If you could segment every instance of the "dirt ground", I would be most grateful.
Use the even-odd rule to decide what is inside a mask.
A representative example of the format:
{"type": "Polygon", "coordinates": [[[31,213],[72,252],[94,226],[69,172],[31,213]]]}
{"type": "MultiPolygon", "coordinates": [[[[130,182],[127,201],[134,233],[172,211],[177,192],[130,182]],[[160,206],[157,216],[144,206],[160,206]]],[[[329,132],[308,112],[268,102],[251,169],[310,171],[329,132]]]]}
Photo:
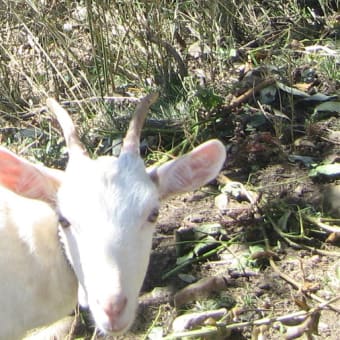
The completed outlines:
{"type": "MultiPolygon", "coordinates": [[[[282,161],[269,162],[261,169],[249,175],[241,152],[229,157],[222,176],[216,182],[200,191],[170,199],[164,204],[154,238],[149,268],[142,291],[136,321],[131,331],[118,339],[137,339],[186,338],[173,331],[173,322],[180,315],[226,308],[226,324],[233,325],[230,331],[220,331],[189,337],[197,339],[291,339],[299,337],[311,339],[338,339],[340,302],[339,252],[338,248],[339,242],[338,233],[329,232],[306,220],[305,215],[320,211],[332,219],[330,224],[338,222],[340,207],[340,184],[336,181],[313,180],[308,175],[308,169],[299,163],[291,163],[281,155],[282,161]],[[208,233],[216,242],[202,238],[207,244],[193,258],[189,256],[192,262],[168,277],[161,277],[175,267],[179,256],[190,252],[198,241],[189,238],[181,248],[181,235],[187,235],[193,230],[214,224],[208,233]],[[243,197],[237,199],[230,194],[225,209],[217,208],[215,201],[226,181],[231,180],[243,184],[245,192],[253,198],[252,203],[243,197]],[[308,317],[298,314],[308,312],[308,317]],[[215,284],[222,279],[224,284],[215,284]],[[212,255],[204,257],[210,251],[212,255]]],[[[209,324],[204,319],[186,332],[209,325],[219,325],[216,320],[209,324]]],[[[329,149],[329,154],[337,157],[337,147],[329,149]]]]}
{"type": "MultiPolygon", "coordinates": [[[[184,338],[203,339],[292,339],[300,337],[304,339],[338,339],[340,304],[340,280],[339,239],[337,234],[325,230],[316,224],[306,221],[304,213],[322,211],[324,216],[330,217],[329,225],[336,224],[340,216],[340,186],[337,181],[313,180],[308,175],[308,169],[300,164],[276,159],[250,175],[244,162],[242,152],[230,156],[221,175],[216,181],[196,192],[172,198],[164,203],[154,237],[149,269],[142,290],[135,323],[129,333],[115,339],[174,339],[184,338]],[[219,324],[217,319],[205,317],[194,326],[180,332],[174,330],[174,320],[181,315],[218,310],[225,308],[225,322],[219,324]],[[211,226],[205,232],[211,238],[200,237],[206,245],[197,250],[195,256],[189,256],[190,263],[164,279],[165,274],[176,267],[176,261],[182,256],[190,253],[198,241],[189,231],[201,230],[202,226],[211,226]],[[243,195],[227,194],[228,202],[223,210],[216,199],[231,180],[239,185],[250,198],[251,202],[243,195]],[[189,334],[204,328],[209,330],[203,335],[189,334]],[[225,330],[225,325],[230,325],[230,330],[225,330]]],[[[58,338],[111,339],[103,337],[91,328],[91,318],[84,310],[77,318],[76,327],[72,316],[58,338]]],[[[43,334],[33,339],[55,339],[54,335],[43,334]]],[[[338,148],[331,147],[329,154],[337,158],[338,148]]]]}
{"type": "MultiPolygon", "coordinates": [[[[209,304],[209,299],[227,299],[229,304],[235,305],[236,312],[232,322],[241,322],[252,321],[266,317],[279,317],[305,308],[309,309],[340,295],[339,276],[335,275],[339,268],[339,254],[332,244],[318,242],[316,252],[291,246],[278,237],[266,221],[266,216],[252,207],[235,202],[224,214],[215,207],[213,195],[205,193],[196,193],[173,199],[165,204],[154,242],[154,248],[141,299],[142,302],[134,330],[143,329],[159,313],[157,324],[161,324],[167,330],[171,332],[171,323],[176,316],[181,313],[181,307],[177,310],[173,307],[174,301],[173,295],[187,284],[176,276],[161,281],[160,275],[176,265],[176,251],[174,243],[174,233],[179,228],[191,228],[204,223],[219,223],[225,227],[225,239],[229,240],[235,236],[240,236],[241,242],[232,244],[210,258],[185,268],[182,272],[192,275],[195,280],[223,276],[226,281],[224,289],[218,292],[202,293],[206,298],[193,298],[189,309],[201,309],[199,305],[209,304]],[[264,239],[260,232],[263,226],[273,247],[281,243],[275,255],[275,261],[278,271],[274,270],[267,262],[266,255],[250,268],[247,264],[242,268],[242,259],[249,254],[249,246],[264,239]],[[162,293],[157,298],[157,291],[161,288],[162,293]]],[[[305,175],[306,171],[294,165],[282,164],[267,167],[253,179],[255,187],[261,187],[263,192],[259,206],[263,205],[261,210],[269,209],[276,204],[275,200],[279,198],[293,205],[304,201],[304,205],[321,204],[320,185],[312,183],[305,175]]],[[[326,339],[338,339],[340,301],[336,301],[332,306],[337,310],[322,309],[317,327],[319,338],[326,339]]],[[[283,338],[287,330],[277,322],[267,324],[263,332],[271,339],[283,338]]],[[[250,323],[247,327],[236,328],[228,339],[249,339],[253,328],[250,323]]],[[[288,320],[298,326],[301,320],[288,320]]],[[[337,200],[333,209],[339,208],[337,200]]],[[[340,189],[333,183],[330,187],[340,189]]],[[[318,241],[309,238],[312,244],[318,241]]]]}

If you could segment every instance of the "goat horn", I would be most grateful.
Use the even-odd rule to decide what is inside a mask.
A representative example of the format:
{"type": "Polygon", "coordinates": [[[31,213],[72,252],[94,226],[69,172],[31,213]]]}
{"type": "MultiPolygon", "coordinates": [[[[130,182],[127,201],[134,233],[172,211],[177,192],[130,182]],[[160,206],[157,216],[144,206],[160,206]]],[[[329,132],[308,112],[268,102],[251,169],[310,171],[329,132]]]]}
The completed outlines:
{"type": "Polygon", "coordinates": [[[142,98],[138,104],[134,116],[130,122],[128,130],[124,139],[122,148],[121,152],[124,153],[126,152],[131,153],[139,154],[140,137],[142,128],[148,111],[150,107],[158,98],[158,93],[152,93],[142,98]]]}
{"type": "Polygon", "coordinates": [[[70,158],[76,154],[84,156],[87,156],[87,153],[78,137],[75,126],[66,110],[53,98],[49,98],[45,101],[48,108],[56,117],[63,131],[64,136],[68,150],[70,158]]]}

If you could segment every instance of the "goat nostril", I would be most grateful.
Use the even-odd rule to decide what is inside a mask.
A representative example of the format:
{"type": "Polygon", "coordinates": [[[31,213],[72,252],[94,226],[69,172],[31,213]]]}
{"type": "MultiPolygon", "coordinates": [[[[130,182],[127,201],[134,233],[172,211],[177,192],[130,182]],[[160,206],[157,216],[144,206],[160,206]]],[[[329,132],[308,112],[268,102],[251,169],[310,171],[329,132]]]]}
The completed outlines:
{"type": "Polygon", "coordinates": [[[118,296],[120,297],[115,297],[107,300],[103,305],[103,309],[105,313],[108,317],[112,323],[123,313],[125,308],[127,304],[127,297],[123,296],[118,296]]]}

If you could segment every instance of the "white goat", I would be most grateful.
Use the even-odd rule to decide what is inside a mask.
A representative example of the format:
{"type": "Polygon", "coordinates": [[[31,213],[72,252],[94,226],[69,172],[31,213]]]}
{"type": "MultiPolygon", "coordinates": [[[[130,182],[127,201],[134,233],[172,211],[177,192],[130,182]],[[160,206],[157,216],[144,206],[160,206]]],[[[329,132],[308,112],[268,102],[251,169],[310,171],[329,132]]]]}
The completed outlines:
{"type": "Polygon", "coordinates": [[[137,299],[147,268],[155,222],[158,215],[160,200],[172,194],[193,190],[210,181],[218,174],[225,160],[225,148],[218,140],[211,140],[201,145],[186,155],[157,167],[146,169],[139,153],[139,142],[141,130],[149,107],[157,98],[156,94],[147,95],[138,105],[135,115],[131,121],[119,157],[101,157],[94,160],[90,159],[80,142],[71,119],[65,110],[53,99],[47,99],[47,106],[56,116],[63,130],[69,153],[69,161],[65,171],[56,170],[32,164],[18,157],[4,148],[0,150],[0,340],[18,340],[30,329],[51,323],[70,313],[77,303],[77,292],[82,305],[88,305],[98,328],[104,333],[117,334],[125,332],[132,324],[137,306],[137,299]]]}

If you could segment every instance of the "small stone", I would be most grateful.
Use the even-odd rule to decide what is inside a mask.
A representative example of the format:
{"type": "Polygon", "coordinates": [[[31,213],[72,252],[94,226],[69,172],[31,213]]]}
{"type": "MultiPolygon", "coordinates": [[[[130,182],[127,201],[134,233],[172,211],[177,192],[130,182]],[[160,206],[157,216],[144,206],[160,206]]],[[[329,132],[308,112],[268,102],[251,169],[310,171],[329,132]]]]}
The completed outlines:
{"type": "Polygon", "coordinates": [[[310,261],[312,264],[316,264],[320,263],[321,259],[320,255],[313,255],[312,257],[311,255],[310,261]]]}
{"type": "Polygon", "coordinates": [[[229,202],[228,198],[225,194],[221,194],[215,197],[215,205],[218,209],[222,211],[226,210],[229,202]]]}
{"type": "Polygon", "coordinates": [[[63,26],[63,31],[66,32],[71,32],[73,29],[73,25],[70,23],[65,23],[63,26]]]}
{"type": "Polygon", "coordinates": [[[187,283],[192,283],[197,281],[197,279],[194,275],[181,273],[177,275],[179,276],[178,277],[183,281],[187,283]]]}

